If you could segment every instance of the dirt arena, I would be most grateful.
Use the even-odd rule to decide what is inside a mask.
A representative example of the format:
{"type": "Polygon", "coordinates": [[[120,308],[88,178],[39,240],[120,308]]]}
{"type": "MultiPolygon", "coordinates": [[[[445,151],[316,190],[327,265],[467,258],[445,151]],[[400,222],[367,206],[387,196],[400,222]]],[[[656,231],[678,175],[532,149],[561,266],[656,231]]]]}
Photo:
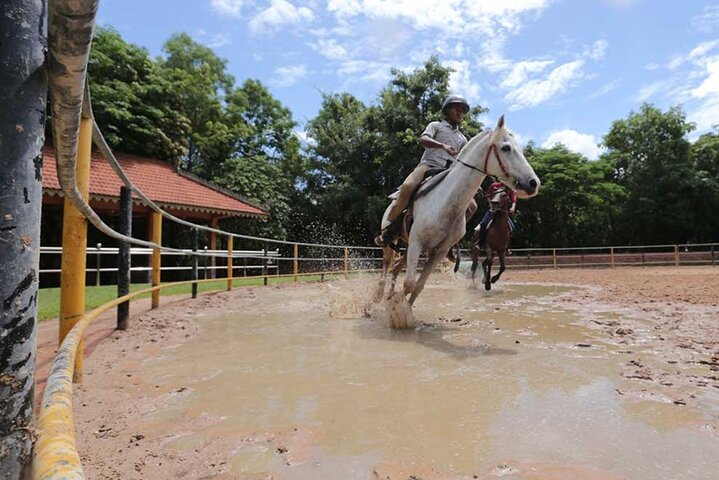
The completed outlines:
{"type": "MultiPolygon", "coordinates": [[[[74,410],[78,445],[86,475],[90,479],[235,478],[246,480],[307,478],[270,471],[241,476],[231,471],[230,464],[237,442],[263,442],[290,467],[312,461],[312,446],[321,431],[293,426],[262,431],[236,432],[234,436],[206,436],[202,445],[173,446],[170,441],[177,432],[201,428],[210,420],[201,413],[175,422],[176,430],[143,421],[143,415],[157,410],[187,389],[183,384],[159,382],[145,376],[142,368],[163,352],[183,344],[201,332],[201,317],[221,314],[230,307],[264,295],[307,289],[328,288],[311,284],[248,288],[165,302],[161,309],[134,315],[129,331],[112,333],[86,358],[84,383],[76,387],[74,410]]],[[[612,269],[508,270],[500,282],[512,285],[537,284],[581,287],[549,297],[548,302],[558,308],[576,310],[595,341],[618,346],[623,355],[616,373],[624,382],[615,394],[626,401],[657,402],[680,413],[706,407],[707,398],[712,403],[714,415],[686,428],[704,431],[708,442],[717,442],[719,438],[719,267],[629,267],[612,269]],[[652,354],[635,354],[634,347],[641,345],[646,353],[648,345],[652,354]],[[611,317],[590,315],[599,310],[616,314],[611,317]]],[[[436,480],[484,478],[567,480],[624,478],[586,466],[557,463],[525,463],[518,461],[497,463],[492,469],[457,475],[433,466],[378,462],[367,473],[367,479],[398,480],[436,480]]],[[[313,306],[319,313],[331,311],[330,298],[322,304],[313,306]]],[[[437,322],[461,320],[438,317],[437,322]]]]}

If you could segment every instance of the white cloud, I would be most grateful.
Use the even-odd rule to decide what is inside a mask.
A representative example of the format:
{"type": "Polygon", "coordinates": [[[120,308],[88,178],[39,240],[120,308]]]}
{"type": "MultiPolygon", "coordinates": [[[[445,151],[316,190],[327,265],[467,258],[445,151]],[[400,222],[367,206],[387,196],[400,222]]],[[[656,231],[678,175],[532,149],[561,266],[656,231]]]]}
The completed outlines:
{"type": "Polygon", "coordinates": [[[644,102],[648,100],[653,97],[663,94],[670,90],[674,82],[670,80],[661,80],[642,86],[640,90],[634,98],[636,102],[644,102]]]}
{"type": "Polygon", "coordinates": [[[227,15],[233,17],[240,17],[242,7],[245,0],[211,0],[211,7],[218,13],[222,15],[227,15]]]}
{"type": "Polygon", "coordinates": [[[526,82],[531,74],[539,73],[555,62],[551,60],[530,60],[526,61],[521,61],[514,64],[509,74],[505,76],[500,85],[501,87],[509,89],[517,86],[526,82]]]}
{"type": "Polygon", "coordinates": [[[522,108],[535,106],[549,99],[558,93],[569,87],[584,76],[582,69],[585,62],[582,60],[577,60],[560,65],[552,70],[546,79],[536,79],[525,82],[523,85],[505,95],[505,100],[511,104],[510,110],[518,110],[522,108]]]}
{"type": "Polygon", "coordinates": [[[715,126],[719,125],[719,96],[717,96],[689,111],[687,115],[687,119],[696,124],[696,135],[712,130],[715,126]]]}
{"type": "Polygon", "coordinates": [[[516,31],[520,26],[519,16],[523,14],[542,11],[550,4],[552,0],[511,0],[478,2],[471,0],[450,0],[446,2],[438,2],[434,0],[396,0],[392,1],[372,0],[329,0],[326,9],[340,19],[346,19],[363,15],[369,18],[380,18],[405,21],[419,29],[438,29],[451,36],[456,32],[465,32],[464,28],[470,25],[483,31],[489,33],[493,27],[512,31],[516,31]]]}
{"type": "Polygon", "coordinates": [[[620,86],[620,80],[616,79],[612,81],[605,84],[596,91],[590,94],[587,98],[595,98],[606,94],[616,89],[620,86]]]}
{"type": "Polygon", "coordinates": [[[449,84],[450,90],[466,97],[471,103],[475,103],[479,100],[480,92],[480,87],[478,83],[472,81],[471,76],[471,71],[469,61],[465,60],[461,61],[453,61],[445,62],[445,65],[455,70],[450,75],[449,84]]]}
{"type": "Polygon", "coordinates": [[[585,56],[586,56],[594,60],[600,60],[604,58],[608,47],[608,43],[605,39],[601,39],[594,42],[592,46],[589,50],[585,52],[585,56]]]}
{"type": "Polygon", "coordinates": [[[334,39],[330,38],[331,39],[321,39],[314,43],[309,44],[313,49],[327,58],[337,60],[342,60],[347,58],[349,54],[346,48],[341,45],[334,39]]]}
{"type": "Polygon", "coordinates": [[[719,98],[719,55],[703,62],[704,64],[705,72],[707,75],[700,85],[692,90],[691,91],[692,96],[701,99],[709,97],[715,97],[719,98]]]}
{"type": "Polygon", "coordinates": [[[639,2],[639,0],[603,0],[603,4],[604,3],[612,7],[621,8],[628,8],[639,2]]]}
{"type": "Polygon", "coordinates": [[[284,26],[295,25],[305,21],[311,21],[314,17],[313,11],[306,7],[296,7],[285,0],[272,0],[270,7],[264,10],[250,20],[249,24],[250,30],[255,35],[267,32],[273,33],[284,26]]]}
{"type": "Polygon", "coordinates": [[[591,160],[595,160],[599,157],[601,150],[594,135],[581,133],[570,129],[563,130],[552,132],[541,146],[544,148],[550,148],[559,143],[565,146],[571,151],[581,154],[591,160]]]}
{"type": "Polygon", "coordinates": [[[273,85],[280,87],[287,87],[293,85],[303,78],[307,75],[307,70],[304,64],[277,68],[275,71],[275,76],[271,81],[273,85]]]}
{"type": "Polygon", "coordinates": [[[232,43],[229,36],[226,34],[216,34],[211,37],[209,42],[207,42],[207,46],[211,48],[218,48],[229,45],[232,43]]]}
{"type": "Polygon", "coordinates": [[[709,6],[706,6],[701,14],[694,17],[692,24],[698,30],[704,32],[710,32],[719,26],[719,5],[713,5],[709,6]]]}

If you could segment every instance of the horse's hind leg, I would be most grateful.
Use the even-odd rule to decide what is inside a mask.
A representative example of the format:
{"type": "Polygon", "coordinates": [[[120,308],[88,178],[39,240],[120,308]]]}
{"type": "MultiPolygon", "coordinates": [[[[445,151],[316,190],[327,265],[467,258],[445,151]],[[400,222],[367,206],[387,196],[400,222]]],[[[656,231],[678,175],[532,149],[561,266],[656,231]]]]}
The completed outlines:
{"type": "Polygon", "coordinates": [[[386,284],[386,278],[391,265],[394,258],[395,253],[390,247],[384,247],[383,250],[383,265],[382,272],[375,291],[374,298],[373,296],[375,302],[378,302],[383,296],[386,284]]]}
{"type": "Polygon", "coordinates": [[[499,279],[501,275],[505,270],[505,262],[506,248],[505,250],[501,250],[499,253],[499,257],[500,265],[499,270],[497,274],[491,277],[491,283],[496,283],[499,279]]]}
{"type": "Polygon", "coordinates": [[[395,260],[394,264],[392,268],[392,277],[390,285],[389,295],[393,294],[395,287],[397,278],[399,274],[402,269],[406,264],[406,254],[399,254],[395,260]]]}

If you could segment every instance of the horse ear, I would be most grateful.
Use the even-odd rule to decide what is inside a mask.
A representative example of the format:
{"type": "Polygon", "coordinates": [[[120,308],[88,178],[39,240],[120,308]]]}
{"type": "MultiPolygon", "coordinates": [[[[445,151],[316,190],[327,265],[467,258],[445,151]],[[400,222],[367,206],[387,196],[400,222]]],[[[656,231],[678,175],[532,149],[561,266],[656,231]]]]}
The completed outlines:
{"type": "Polygon", "coordinates": [[[502,114],[498,120],[497,124],[496,129],[497,130],[504,128],[505,124],[504,114],[502,114]]]}

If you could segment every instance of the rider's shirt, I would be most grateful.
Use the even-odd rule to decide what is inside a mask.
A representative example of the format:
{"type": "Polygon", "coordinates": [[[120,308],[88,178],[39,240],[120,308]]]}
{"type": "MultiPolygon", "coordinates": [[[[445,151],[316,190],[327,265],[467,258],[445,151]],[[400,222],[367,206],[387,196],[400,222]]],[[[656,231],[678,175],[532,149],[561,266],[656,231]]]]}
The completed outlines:
{"type": "MultiPolygon", "coordinates": [[[[458,126],[454,127],[446,120],[431,122],[420,136],[427,136],[437,141],[454,147],[459,151],[467,144],[467,138],[463,135],[458,126]]],[[[440,148],[426,148],[424,153],[419,163],[427,165],[431,168],[445,168],[456,159],[440,148]]]]}

